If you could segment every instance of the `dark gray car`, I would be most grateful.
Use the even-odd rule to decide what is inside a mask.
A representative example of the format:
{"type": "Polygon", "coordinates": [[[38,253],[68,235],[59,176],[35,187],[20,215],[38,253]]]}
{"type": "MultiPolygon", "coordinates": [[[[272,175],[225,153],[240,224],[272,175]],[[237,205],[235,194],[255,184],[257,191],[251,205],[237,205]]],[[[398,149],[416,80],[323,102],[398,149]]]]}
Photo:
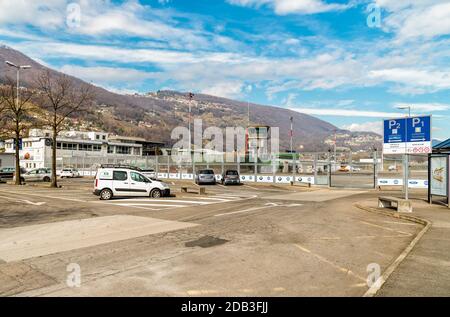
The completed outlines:
{"type": "Polygon", "coordinates": [[[221,180],[223,185],[228,185],[232,184],[239,185],[240,183],[240,177],[238,171],[234,170],[227,170],[222,176],[222,180],[221,180]]]}
{"type": "Polygon", "coordinates": [[[195,179],[195,183],[199,185],[204,184],[216,184],[216,180],[214,171],[210,169],[206,169],[204,170],[200,170],[197,174],[195,179]]]}

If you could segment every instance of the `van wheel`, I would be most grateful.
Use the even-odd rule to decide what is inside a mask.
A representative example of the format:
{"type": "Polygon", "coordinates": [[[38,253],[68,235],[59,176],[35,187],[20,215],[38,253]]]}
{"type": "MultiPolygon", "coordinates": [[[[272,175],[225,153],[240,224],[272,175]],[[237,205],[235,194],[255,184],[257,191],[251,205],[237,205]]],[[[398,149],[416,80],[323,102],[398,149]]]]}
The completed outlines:
{"type": "Polygon", "coordinates": [[[150,197],[155,198],[160,198],[161,196],[161,191],[159,189],[155,189],[151,191],[150,196],[150,197]]]}
{"type": "Polygon", "coordinates": [[[107,189],[103,189],[100,193],[100,199],[103,200],[110,200],[113,196],[113,194],[111,190],[107,189]]]}
{"type": "Polygon", "coordinates": [[[46,176],[47,177],[44,177],[43,181],[45,182],[49,182],[52,180],[50,178],[46,176]]]}

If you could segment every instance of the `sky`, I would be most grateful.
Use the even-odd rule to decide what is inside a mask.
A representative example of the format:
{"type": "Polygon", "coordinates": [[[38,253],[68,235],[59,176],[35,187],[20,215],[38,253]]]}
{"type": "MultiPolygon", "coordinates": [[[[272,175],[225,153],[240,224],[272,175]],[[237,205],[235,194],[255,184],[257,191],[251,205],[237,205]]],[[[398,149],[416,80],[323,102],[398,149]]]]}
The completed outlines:
{"type": "Polygon", "coordinates": [[[414,115],[433,114],[433,138],[445,139],[450,137],[450,125],[446,124],[450,117],[450,0],[152,0],[144,1],[82,0],[78,1],[56,0],[0,0],[0,43],[17,49],[45,65],[119,93],[143,93],[166,89],[210,94],[245,101],[287,108],[321,118],[339,127],[355,131],[372,131],[381,133],[383,118],[392,118],[405,115],[406,111],[397,108],[410,105],[414,115]]]}

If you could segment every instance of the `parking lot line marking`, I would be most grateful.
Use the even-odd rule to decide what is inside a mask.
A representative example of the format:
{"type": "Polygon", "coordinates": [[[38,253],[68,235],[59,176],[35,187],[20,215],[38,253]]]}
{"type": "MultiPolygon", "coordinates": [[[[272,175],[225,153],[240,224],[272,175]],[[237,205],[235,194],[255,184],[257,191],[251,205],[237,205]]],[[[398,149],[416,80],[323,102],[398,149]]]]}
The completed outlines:
{"type": "Polygon", "coordinates": [[[159,199],[153,199],[147,198],[149,199],[129,199],[113,200],[109,201],[109,203],[114,204],[118,204],[122,202],[147,202],[151,203],[156,202],[161,202],[178,203],[195,204],[206,205],[211,203],[205,202],[194,201],[184,200],[173,200],[169,199],[165,200],[159,199]]]}
{"type": "Polygon", "coordinates": [[[0,196],[0,198],[2,198],[13,201],[21,203],[25,203],[31,205],[37,206],[41,206],[47,203],[43,202],[37,202],[35,203],[28,200],[23,199],[19,199],[5,196],[0,196]]]}
{"type": "Polygon", "coordinates": [[[299,244],[294,244],[296,247],[306,253],[310,254],[321,261],[348,275],[350,275],[356,278],[365,282],[366,282],[366,279],[356,274],[349,269],[344,268],[339,266],[325,258],[324,257],[314,253],[308,249],[304,247],[299,244]]]}
{"type": "Polygon", "coordinates": [[[243,210],[233,212],[217,214],[216,213],[215,217],[219,217],[224,216],[238,214],[253,211],[265,209],[275,207],[273,206],[265,206],[261,207],[255,207],[243,210]]]}
{"type": "Polygon", "coordinates": [[[127,206],[125,207],[134,206],[146,206],[163,207],[176,207],[180,208],[181,207],[185,207],[185,206],[169,204],[141,204],[137,203],[129,204],[122,203],[120,204],[114,204],[112,205],[121,206],[127,206]]]}
{"type": "Polygon", "coordinates": [[[206,200],[214,200],[226,202],[230,201],[229,199],[219,198],[211,198],[199,197],[195,199],[206,200]]]}
{"type": "MultiPolygon", "coordinates": [[[[35,196],[46,198],[57,199],[70,201],[81,202],[86,203],[90,201],[80,200],[78,199],[61,197],[44,195],[40,194],[28,193],[26,193],[26,195],[35,196]]],[[[14,194],[19,195],[23,195],[23,193],[11,192],[6,192],[2,191],[0,192],[14,194]]]]}
{"type": "Polygon", "coordinates": [[[359,221],[362,223],[371,226],[375,227],[389,231],[396,232],[402,234],[406,236],[412,236],[412,234],[408,233],[398,230],[390,228],[385,227],[371,223],[363,221],[359,221]]]}

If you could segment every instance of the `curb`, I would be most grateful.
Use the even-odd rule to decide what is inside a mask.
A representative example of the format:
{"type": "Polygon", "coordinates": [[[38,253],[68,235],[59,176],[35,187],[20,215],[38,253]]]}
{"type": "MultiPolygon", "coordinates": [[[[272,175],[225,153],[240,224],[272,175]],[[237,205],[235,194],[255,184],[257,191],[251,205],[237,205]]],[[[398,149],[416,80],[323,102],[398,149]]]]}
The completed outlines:
{"type": "Polygon", "coordinates": [[[422,237],[429,229],[432,225],[432,222],[424,219],[413,216],[406,215],[392,212],[384,211],[371,207],[367,207],[357,203],[354,206],[360,209],[368,212],[375,213],[391,217],[398,219],[401,219],[420,224],[424,226],[424,227],[410,243],[407,247],[384,272],[380,278],[367,290],[363,297],[374,297],[395,270],[403,261],[409,254],[422,237]]]}

